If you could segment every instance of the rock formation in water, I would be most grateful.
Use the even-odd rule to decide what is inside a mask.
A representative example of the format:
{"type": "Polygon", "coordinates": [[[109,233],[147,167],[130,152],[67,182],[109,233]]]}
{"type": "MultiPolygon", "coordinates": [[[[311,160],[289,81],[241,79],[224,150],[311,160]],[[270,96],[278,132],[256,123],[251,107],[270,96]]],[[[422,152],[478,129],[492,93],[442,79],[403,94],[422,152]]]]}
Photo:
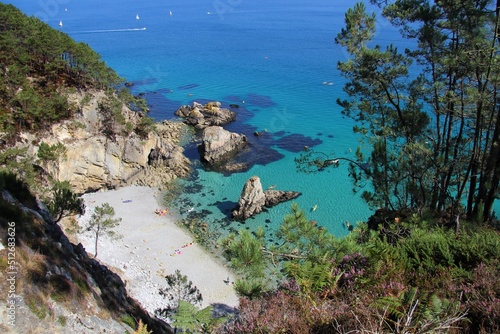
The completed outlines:
{"type": "Polygon", "coordinates": [[[261,182],[259,177],[253,175],[245,184],[239,199],[237,207],[232,211],[232,215],[235,219],[240,220],[244,220],[252,216],[261,212],[265,204],[266,199],[263,191],[261,182]]]}
{"type": "Polygon", "coordinates": [[[261,182],[259,177],[253,175],[245,184],[241,194],[236,208],[231,212],[234,219],[241,220],[245,220],[248,218],[261,212],[264,207],[272,207],[282,202],[290,200],[300,196],[299,192],[290,191],[270,190],[263,191],[261,182]]]}
{"type": "Polygon", "coordinates": [[[225,162],[232,156],[247,145],[247,139],[245,135],[230,132],[219,126],[209,126],[203,130],[202,137],[202,143],[200,146],[201,159],[211,165],[216,165],[225,162]]]}
{"type": "Polygon", "coordinates": [[[285,191],[270,189],[272,190],[268,190],[264,191],[265,197],[265,206],[267,207],[271,207],[283,202],[293,199],[299,196],[300,194],[299,192],[289,191],[285,191]]]}
{"type": "Polygon", "coordinates": [[[233,122],[236,118],[236,114],[232,111],[225,108],[221,108],[221,102],[210,102],[204,105],[194,102],[192,106],[188,105],[181,106],[174,114],[183,118],[184,118],[186,123],[193,126],[198,129],[203,129],[207,127],[216,125],[218,126],[233,122]]]}

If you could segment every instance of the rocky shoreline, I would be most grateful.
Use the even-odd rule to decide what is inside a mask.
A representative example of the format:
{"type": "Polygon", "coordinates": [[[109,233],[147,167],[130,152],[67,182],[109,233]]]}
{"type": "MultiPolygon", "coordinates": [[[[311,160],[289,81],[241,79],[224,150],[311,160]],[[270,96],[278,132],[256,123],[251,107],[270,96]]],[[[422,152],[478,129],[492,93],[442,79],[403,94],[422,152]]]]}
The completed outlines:
{"type": "Polygon", "coordinates": [[[57,160],[38,162],[39,166],[49,175],[57,181],[69,181],[74,192],[80,194],[106,188],[116,188],[127,185],[139,185],[160,187],[176,178],[187,176],[191,168],[190,163],[183,153],[183,149],[179,144],[180,137],[186,126],[180,122],[165,121],[154,124],[155,129],[142,136],[126,129],[136,127],[141,121],[142,114],[131,110],[123,104],[121,111],[123,118],[120,123],[112,124],[113,134],[111,138],[100,130],[106,125],[107,119],[99,110],[101,104],[108,97],[102,92],[93,92],[86,103],[84,93],[74,94],[69,98],[80,110],[74,118],[54,125],[44,135],[23,133],[17,147],[27,149],[27,153],[36,156],[42,143],[53,145],[63,144],[65,153],[57,160]]]}

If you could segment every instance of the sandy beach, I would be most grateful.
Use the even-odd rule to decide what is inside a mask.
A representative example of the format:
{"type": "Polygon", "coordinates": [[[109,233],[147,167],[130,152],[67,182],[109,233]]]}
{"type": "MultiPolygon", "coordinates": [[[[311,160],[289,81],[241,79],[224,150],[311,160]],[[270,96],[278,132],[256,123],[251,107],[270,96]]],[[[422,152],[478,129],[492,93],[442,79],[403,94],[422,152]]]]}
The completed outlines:
{"type": "MultiPolygon", "coordinates": [[[[142,304],[147,311],[153,313],[155,309],[166,305],[166,301],[158,293],[158,289],[166,286],[165,275],[173,274],[177,269],[197,286],[203,296],[203,307],[216,304],[219,308],[238,306],[238,299],[232,285],[224,282],[229,277],[232,283],[235,278],[231,272],[204,249],[195,243],[191,244],[194,240],[188,233],[174,223],[176,218],[169,212],[161,216],[153,212],[157,209],[166,209],[158,203],[159,190],[146,187],[130,186],[116,190],[85,194],[83,198],[86,206],[86,212],[78,220],[80,226],[84,226],[94,211],[95,207],[107,202],[115,209],[115,218],[122,218],[121,224],[113,230],[118,234],[113,238],[100,235],[98,246],[98,259],[120,275],[127,285],[127,292],[142,304]]],[[[89,254],[94,254],[94,237],[88,234],[79,234],[78,238],[89,254]]]]}

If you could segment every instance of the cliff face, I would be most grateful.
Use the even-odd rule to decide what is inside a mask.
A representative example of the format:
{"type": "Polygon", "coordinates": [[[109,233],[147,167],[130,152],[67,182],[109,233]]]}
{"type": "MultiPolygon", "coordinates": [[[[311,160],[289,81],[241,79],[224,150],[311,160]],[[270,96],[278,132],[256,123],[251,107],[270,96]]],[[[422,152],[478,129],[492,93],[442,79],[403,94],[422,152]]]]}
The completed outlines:
{"type": "Polygon", "coordinates": [[[56,161],[39,162],[43,169],[55,179],[61,181],[69,181],[75,193],[81,193],[107,187],[115,187],[128,184],[159,186],[178,177],[185,176],[189,171],[189,161],[183,154],[183,149],[178,145],[180,133],[184,125],[180,123],[165,122],[156,125],[156,131],[150,131],[142,137],[130,130],[141,122],[141,115],[122,105],[120,112],[120,122],[110,120],[100,109],[102,104],[106,97],[103,92],[94,92],[91,98],[85,102],[81,93],[70,96],[71,103],[76,104],[80,111],[74,118],[54,125],[44,135],[22,134],[23,141],[17,145],[28,147],[28,153],[36,155],[42,142],[49,145],[63,144],[66,152],[56,161]]]}
{"type": "Polygon", "coordinates": [[[1,333],[33,333],[37,332],[66,333],[118,333],[133,332],[140,318],[155,333],[171,333],[170,326],[152,317],[133,299],[128,296],[123,282],[120,277],[94,259],[89,258],[83,247],[71,243],[40,202],[30,194],[23,184],[0,174],[3,185],[0,191],[0,329],[1,333]]]}

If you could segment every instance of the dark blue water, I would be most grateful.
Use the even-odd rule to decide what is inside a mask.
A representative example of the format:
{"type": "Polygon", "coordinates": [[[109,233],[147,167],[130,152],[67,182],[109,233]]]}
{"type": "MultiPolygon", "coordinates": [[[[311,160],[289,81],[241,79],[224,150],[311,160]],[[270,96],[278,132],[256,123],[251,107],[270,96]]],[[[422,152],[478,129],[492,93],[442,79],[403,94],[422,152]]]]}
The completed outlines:
{"type": "MultiPolygon", "coordinates": [[[[296,200],[310,217],[339,237],[347,233],[345,221],[353,223],[366,219],[371,213],[366,204],[353,192],[346,165],[318,174],[297,173],[294,159],[306,145],[333,155],[351,157],[359,143],[352,131],[353,122],[343,117],[335,101],[342,96],[343,80],[336,68],[337,61],[346,59],[346,55],[333,41],[344,24],[344,14],[356,1],[290,0],[263,1],[223,0],[208,1],[180,0],[163,1],[101,0],[20,0],[11,2],[27,13],[43,19],[50,25],[67,33],[76,40],[85,42],[102,55],[103,60],[134,85],[134,93],[144,93],[151,106],[151,116],[158,120],[174,118],[173,112],[183,104],[216,100],[226,105],[233,103],[240,105],[237,122],[230,125],[229,130],[251,134],[255,131],[265,132],[265,136],[251,139],[257,153],[252,156],[254,165],[249,171],[228,176],[205,170],[198,163],[195,174],[184,183],[187,191],[173,204],[181,213],[193,207],[190,215],[199,214],[208,222],[218,221],[234,228],[247,227],[252,230],[260,225],[273,229],[281,223],[283,216],[290,211],[290,203],[281,204],[241,224],[227,218],[237,201],[245,181],[253,175],[260,176],[264,188],[275,184],[275,189],[300,191],[303,195],[296,200]]],[[[393,39],[396,33],[384,20],[377,23],[377,43],[384,44],[395,42],[406,48],[402,41],[393,39]]],[[[196,150],[190,148],[189,155],[196,159],[196,150]]]]}

